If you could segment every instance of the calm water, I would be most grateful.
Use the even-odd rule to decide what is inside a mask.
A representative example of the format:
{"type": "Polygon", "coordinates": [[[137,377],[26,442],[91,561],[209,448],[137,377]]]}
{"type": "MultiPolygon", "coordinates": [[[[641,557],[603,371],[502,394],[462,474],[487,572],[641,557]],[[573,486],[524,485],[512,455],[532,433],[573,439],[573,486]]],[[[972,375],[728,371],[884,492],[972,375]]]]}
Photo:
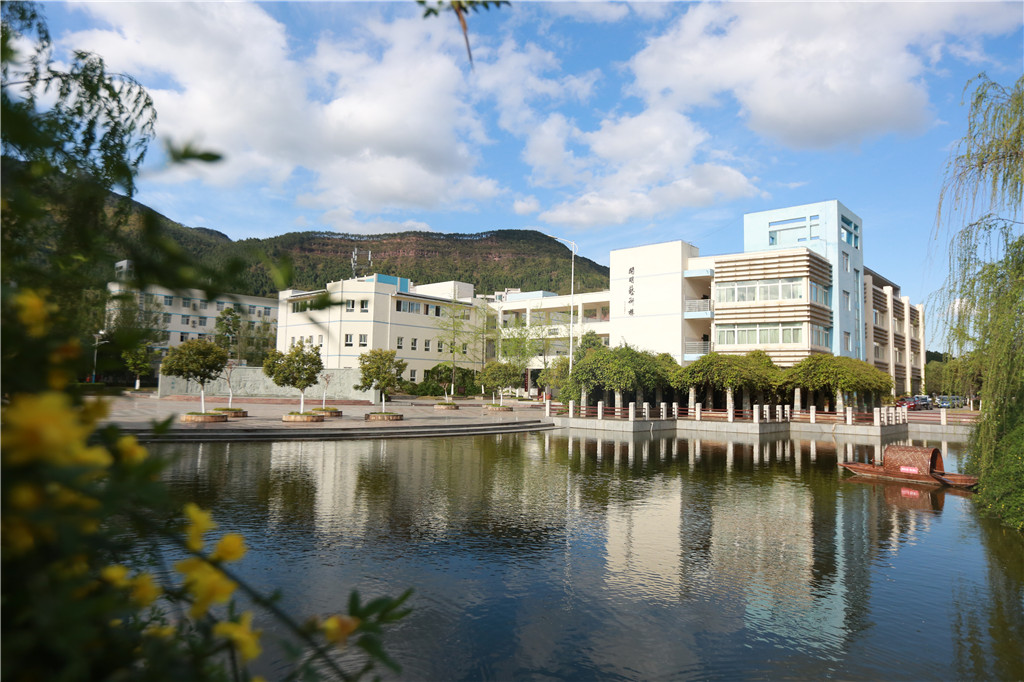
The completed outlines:
{"type": "MultiPolygon", "coordinates": [[[[166,476],[176,493],[213,510],[221,529],[244,532],[253,550],[239,566],[244,576],[262,588],[283,588],[286,608],[300,614],[343,612],[350,588],[367,597],[415,588],[412,614],[395,629],[386,648],[404,667],[402,678],[420,680],[646,680],[780,678],[903,679],[1024,679],[1024,539],[977,515],[968,497],[905,486],[848,483],[838,469],[835,444],[788,440],[750,444],[675,439],[595,440],[548,433],[482,437],[326,443],[211,444],[163,448],[181,454],[166,476]]],[[[960,449],[951,443],[946,452],[947,467],[956,468],[960,449]]],[[[271,661],[258,671],[272,677],[281,669],[271,661]]],[[[862,459],[868,449],[858,446],[851,453],[862,459]]]]}

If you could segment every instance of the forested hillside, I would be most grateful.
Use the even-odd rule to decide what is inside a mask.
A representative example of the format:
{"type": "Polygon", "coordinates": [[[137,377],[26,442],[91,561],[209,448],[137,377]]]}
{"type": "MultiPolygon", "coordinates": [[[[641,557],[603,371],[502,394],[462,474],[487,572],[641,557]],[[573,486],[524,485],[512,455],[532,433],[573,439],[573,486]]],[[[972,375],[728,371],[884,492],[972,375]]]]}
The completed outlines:
{"type": "MultiPolygon", "coordinates": [[[[411,232],[377,235],[359,235],[325,232],[295,232],[269,238],[234,241],[213,229],[185,227],[133,201],[132,218],[128,223],[126,239],[135,239],[145,214],[156,220],[162,232],[198,263],[214,267],[238,258],[245,265],[239,280],[239,293],[255,295],[273,295],[277,290],[263,254],[272,262],[291,261],[293,268],[292,289],[320,289],[328,282],[352,277],[352,253],[357,247],[360,251],[361,275],[366,273],[366,250],[372,253],[372,272],[405,277],[418,284],[455,279],[475,284],[478,293],[491,293],[516,286],[525,291],[542,289],[567,294],[570,290],[570,251],[565,245],[534,230],[497,230],[472,234],[448,234],[425,232],[411,232]]],[[[576,291],[593,291],[608,288],[608,268],[581,257],[576,257],[576,291]]]]}

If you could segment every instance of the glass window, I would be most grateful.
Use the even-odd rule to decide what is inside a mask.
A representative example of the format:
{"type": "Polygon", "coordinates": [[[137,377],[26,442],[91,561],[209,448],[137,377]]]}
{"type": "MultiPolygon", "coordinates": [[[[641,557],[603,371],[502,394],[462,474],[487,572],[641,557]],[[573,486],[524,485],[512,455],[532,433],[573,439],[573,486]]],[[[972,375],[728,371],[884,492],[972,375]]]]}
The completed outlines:
{"type": "Polygon", "coordinates": [[[264,307],[263,310],[264,316],[269,316],[271,313],[271,308],[269,307],[264,307]]]}
{"type": "Polygon", "coordinates": [[[412,382],[416,382],[416,378],[417,372],[415,369],[411,369],[409,373],[409,380],[412,382]]]}
{"type": "Polygon", "coordinates": [[[735,328],[731,325],[727,326],[719,326],[717,332],[717,343],[720,345],[731,345],[735,344],[735,328]]]}
{"type": "Polygon", "coordinates": [[[360,300],[360,311],[363,312],[368,312],[369,310],[369,300],[367,299],[362,299],[364,300],[360,300]]]}
{"type": "Polygon", "coordinates": [[[217,301],[216,304],[216,310],[219,311],[223,311],[224,309],[225,304],[221,301],[217,301]]]}
{"type": "Polygon", "coordinates": [[[202,310],[206,310],[208,307],[208,302],[205,300],[200,300],[199,306],[201,311],[202,310]]]}
{"type": "Polygon", "coordinates": [[[174,297],[172,296],[164,296],[164,305],[170,306],[173,305],[174,297]]]}
{"type": "Polygon", "coordinates": [[[844,252],[843,251],[842,256],[843,268],[846,272],[850,272],[850,258],[848,253],[844,252]]]}
{"type": "Polygon", "coordinates": [[[852,301],[851,297],[850,292],[843,290],[843,302],[844,308],[848,311],[852,310],[852,301]]]}
{"type": "Polygon", "coordinates": [[[431,344],[431,340],[429,339],[424,339],[424,341],[423,345],[424,351],[430,351],[431,344]]]}
{"type": "Polygon", "coordinates": [[[207,318],[205,317],[198,317],[198,322],[200,326],[206,326],[207,324],[207,318]]]}
{"type": "Polygon", "coordinates": [[[466,355],[467,353],[468,348],[468,344],[464,343],[463,342],[462,347],[461,354],[466,355]]]}
{"type": "Polygon", "coordinates": [[[249,305],[248,308],[248,314],[251,315],[255,315],[256,310],[256,306],[254,305],[249,305]]]}
{"type": "Polygon", "coordinates": [[[190,316],[188,315],[183,315],[181,316],[182,324],[185,325],[189,325],[190,323],[190,316]]]}
{"type": "Polygon", "coordinates": [[[191,298],[184,298],[183,296],[181,305],[183,308],[187,308],[191,307],[191,298]]]}
{"type": "Polygon", "coordinates": [[[442,341],[438,341],[437,344],[437,349],[438,353],[442,353],[443,352],[444,344],[442,341]]]}
{"type": "Polygon", "coordinates": [[[345,308],[346,312],[354,312],[355,308],[355,299],[345,299],[345,308]]]}
{"type": "Polygon", "coordinates": [[[779,344],[779,327],[775,325],[768,326],[762,325],[759,328],[759,344],[779,344]]]}
{"type": "Polygon", "coordinates": [[[163,323],[166,324],[170,324],[172,315],[168,313],[164,313],[163,316],[163,323]]]}
{"type": "Polygon", "coordinates": [[[323,335],[318,335],[318,345],[322,347],[323,345],[323,335]]]}
{"type": "Polygon", "coordinates": [[[348,333],[344,335],[344,345],[347,347],[353,347],[353,334],[348,333]]]}
{"type": "Polygon", "coordinates": [[[745,344],[752,345],[757,343],[757,325],[753,324],[748,324],[746,325],[736,325],[736,342],[739,344],[745,344]]]}
{"type": "Polygon", "coordinates": [[[396,348],[400,350],[403,349],[404,341],[404,337],[400,336],[396,338],[396,348]]]}
{"type": "Polygon", "coordinates": [[[360,334],[359,337],[359,346],[362,347],[366,347],[368,343],[368,335],[366,334],[360,334]]]}
{"type": "Polygon", "coordinates": [[[844,347],[846,351],[852,351],[852,338],[850,332],[843,332],[844,340],[844,347]]]}
{"type": "Polygon", "coordinates": [[[412,338],[411,341],[410,348],[413,352],[417,350],[417,342],[418,342],[417,338],[412,338]]]}

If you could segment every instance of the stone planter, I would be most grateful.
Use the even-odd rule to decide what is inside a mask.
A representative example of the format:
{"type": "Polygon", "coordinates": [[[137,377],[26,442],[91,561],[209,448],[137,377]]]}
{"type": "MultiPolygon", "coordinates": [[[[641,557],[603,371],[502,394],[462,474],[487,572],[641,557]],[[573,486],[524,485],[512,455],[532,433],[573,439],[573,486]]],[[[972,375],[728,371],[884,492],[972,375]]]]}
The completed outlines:
{"type": "Polygon", "coordinates": [[[364,418],[365,421],[399,421],[404,419],[404,415],[397,413],[367,413],[364,418]]]}
{"type": "Polygon", "coordinates": [[[321,414],[286,414],[282,416],[282,422],[301,422],[305,423],[316,422],[323,422],[325,417],[321,414]]]}
{"type": "Polygon", "coordinates": [[[342,417],[343,413],[342,410],[326,410],[314,409],[313,411],[327,418],[342,417]]]}
{"type": "Polygon", "coordinates": [[[511,406],[493,405],[486,405],[485,409],[489,411],[504,412],[510,412],[514,410],[511,406]]]}
{"type": "Polygon", "coordinates": [[[248,412],[245,410],[217,410],[217,413],[224,415],[230,418],[244,418],[248,416],[248,412]]]}
{"type": "Polygon", "coordinates": [[[182,414],[180,417],[180,421],[184,423],[204,423],[227,422],[228,418],[226,414],[212,413],[207,413],[203,414],[182,414]]]}
{"type": "Polygon", "coordinates": [[[459,410],[459,405],[451,403],[439,403],[434,405],[434,410],[459,410]]]}

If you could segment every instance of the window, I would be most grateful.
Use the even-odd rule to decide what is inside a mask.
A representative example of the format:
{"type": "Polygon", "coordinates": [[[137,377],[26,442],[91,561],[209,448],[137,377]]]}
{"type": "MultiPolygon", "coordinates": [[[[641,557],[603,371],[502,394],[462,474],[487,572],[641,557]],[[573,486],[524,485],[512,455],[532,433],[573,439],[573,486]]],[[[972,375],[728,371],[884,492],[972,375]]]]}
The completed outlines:
{"type": "Polygon", "coordinates": [[[803,298],[803,280],[799,278],[784,278],[765,280],[733,282],[724,282],[716,285],[715,301],[722,302],[772,301],[779,300],[798,300],[803,298]]]}
{"type": "Polygon", "coordinates": [[[851,296],[849,291],[842,291],[843,297],[843,304],[844,308],[848,311],[852,311],[852,301],[851,296]]]}
{"type": "Polygon", "coordinates": [[[411,341],[410,348],[413,352],[417,350],[417,341],[419,341],[415,338],[412,338],[411,341]]]}
{"type": "Polygon", "coordinates": [[[829,307],[831,306],[831,287],[812,281],[810,283],[810,301],[829,307]]]}
{"type": "Polygon", "coordinates": [[[205,300],[200,300],[199,306],[201,311],[202,310],[207,310],[208,306],[208,302],[205,300]]]}
{"type": "Polygon", "coordinates": [[[219,311],[223,311],[225,306],[225,303],[221,301],[217,301],[216,304],[216,310],[219,311]]]}
{"type": "Polygon", "coordinates": [[[879,360],[884,358],[883,346],[875,342],[874,347],[874,358],[879,360]]]}
{"type": "Polygon", "coordinates": [[[248,314],[251,315],[255,315],[256,310],[256,306],[254,305],[248,305],[248,314]]]}
{"type": "Polygon", "coordinates": [[[901,364],[903,364],[903,351],[899,349],[897,349],[895,355],[896,353],[896,363],[901,364]]]}
{"type": "Polygon", "coordinates": [[[296,337],[291,337],[290,342],[290,346],[294,346],[296,343],[296,337]]]}
{"type": "Polygon", "coordinates": [[[461,353],[462,355],[466,355],[467,353],[468,348],[468,344],[464,343],[463,342],[461,353]]]}
{"type": "Polygon", "coordinates": [[[323,335],[318,335],[318,344],[321,348],[323,345],[323,335]]]}
{"type": "Polygon", "coordinates": [[[420,303],[416,302],[401,300],[396,300],[395,310],[399,312],[406,312],[419,314],[422,308],[420,303]]]}
{"type": "Polygon", "coordinates": [[[850,332],[844,332],[843,334],[844,346],[845,351],[852,351],[852,338],[850,332]]]}
{"type": "Polygon", "coordinates": [[[200,317],[198,318],[199,322],[198,322],[200,326],[206,326],[209,320],[205,317],[200,317]]]}
{"type": "Polygon", "coordinates": [[[842,258],[843,268],[846,272],[850,272],[850,258],[848,253],[844,251],[842,254],[842,258]]]}
{"type": "Polygon", "coordinates": [[[183,325],[189,325],[190,323],[190,316],[188,315],[182,315],[181,317],[181,321],[183,325]]]}
{"type": "Polygon", "coordinates": [[[424,341],[423,345],[424,351],[430,351],[431,344],[431,340],[429,339],[424,339],[424,341]]]}
{"type": "Polygon", "coordinates": [[[353,347],[353,334],[348,333],[344,335],[344,345],[347,347],[353,347]]]}
{"type": "Polygon", "coordinates": [[[811,341],[813,345],[827,348],[831,347],[831,328],[827,328],[819,325],[811,325],[811,341]]]}
{"type": "Polygon", "coordinates": [[[802,342],[802,325],[798,324],[783,324],[781,328],[782,334],[782,343],[787,344],[798,344],[802,342]]]}
{"type": "Polygon", "coordinates": [[[303,300],[301,301],[296,301],[292,303],[292,313],[306,312],[309,308],[309,300],[303,300]]]}
{"type": "Polygon", "coordinates": [[[416,382],[416,376],[417,372],[415,369],[411,369],[409,373],[409,380],[412,382],[416,382]]]}
{"type": "Polygon", "coordinates": [[[186,308],[190,308],[191,306],[191,298],[186,298],[182,297],[181,307],[186,308]]]}
{"type": "Polygon", "coordinates": [[[355,299],[345,299],[345,312],[354,312],[355,308],[355,299]]]}
{"type": "Polygon", "coordinates": [[[307,337],[307,344],[311,346],[312,344],[313,339],[312,335],[311,335],[307,337]]]}
{"type": "Polygon", "coordinates": [[[444,344],[442,341],[438,341],[437,344],[437,349],[438,353],[443,353],[444,344]]]}
{"type": "Polygon", "coordinates": [[[360,301],[360,312],[364,313],[369,311],[369,299],[364,299],[360,301]]]}
{"type": "Polygon", "coordinates": [[[757,344],[757,333],[758,325],[754,324],[746,324],[742,325],[736,325],[736,344],[757,344]]]}
{"type": "Polygon", "coordinates": [[[179,341],[184,342],[188,340],[188,336],[189,336],[187,332],[180,332],[179,335],[179,341]]]}
{"type": "Polygon", "coordinates": [[[165,324],[169,324],[171,323],[171,319],[172,317],[170,313],[164,313],[163,316],[163,323],[165,324]]]}
{"type": "Polygon", "coordinates": [[[359,346],[362,347],[366,347],[368,343],[368,335],[366,334],[360,334],[359,337],[359,346]]]}
{"type": "Polygon", "coordinates": [[[263,308],[263,312],[264,316],[270,316],[271,312],[271,308],[268,306],[263,308]]]}
{"type": "Polygon", "coordinates": [[[399,351],[403,349],[404,341],[404,337],[400,336],[396,338],[396,347],[399,351]]]}

